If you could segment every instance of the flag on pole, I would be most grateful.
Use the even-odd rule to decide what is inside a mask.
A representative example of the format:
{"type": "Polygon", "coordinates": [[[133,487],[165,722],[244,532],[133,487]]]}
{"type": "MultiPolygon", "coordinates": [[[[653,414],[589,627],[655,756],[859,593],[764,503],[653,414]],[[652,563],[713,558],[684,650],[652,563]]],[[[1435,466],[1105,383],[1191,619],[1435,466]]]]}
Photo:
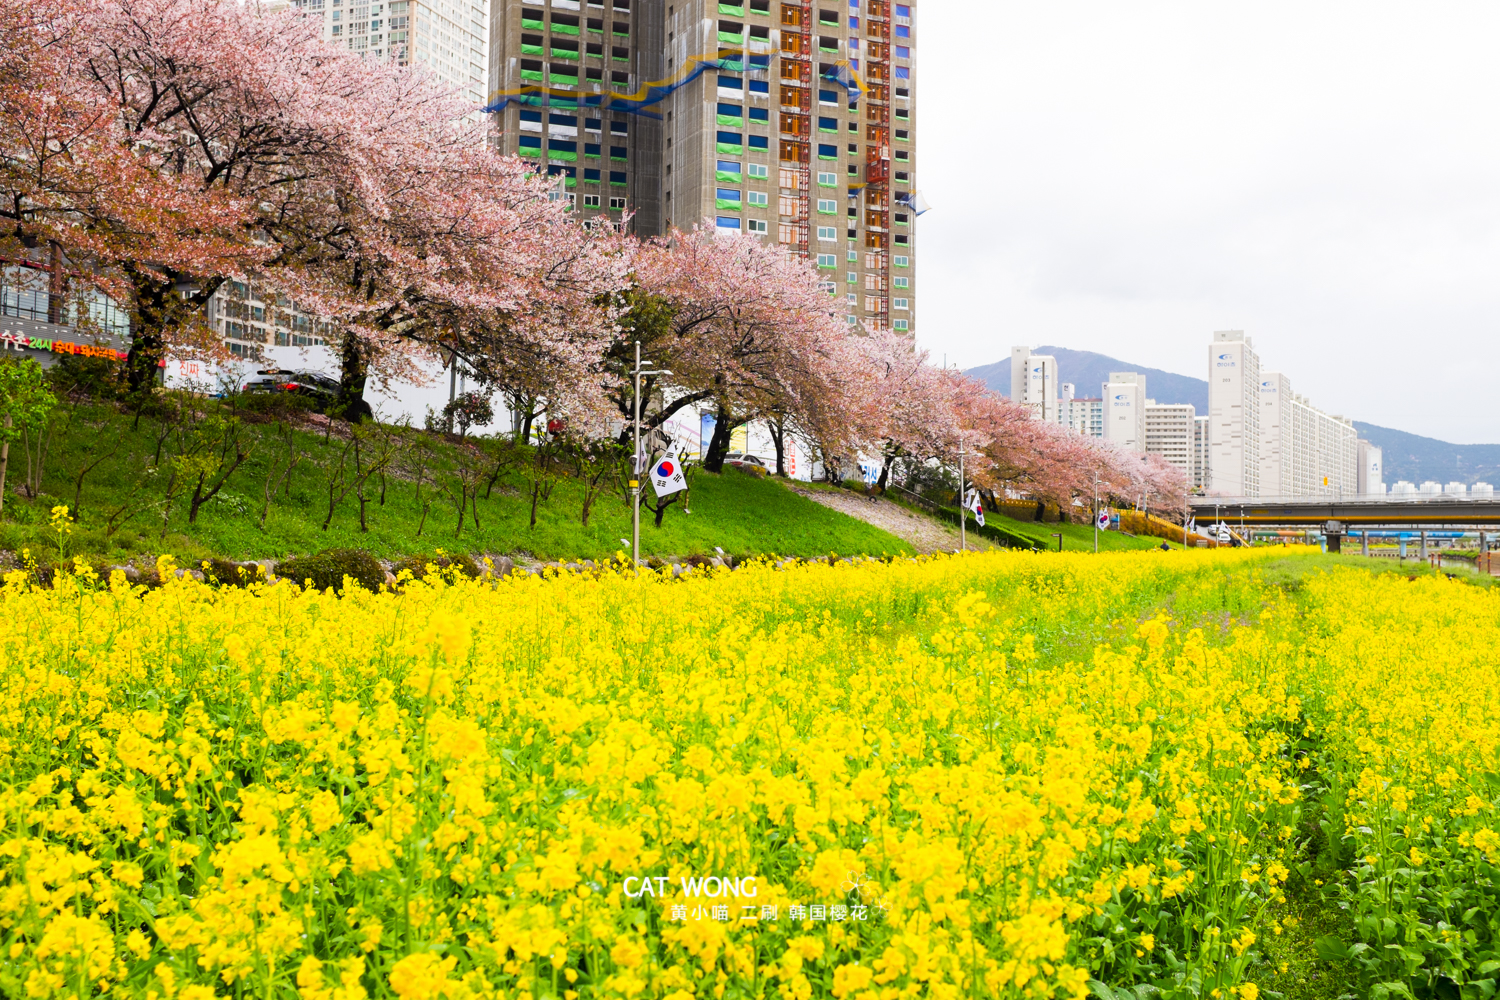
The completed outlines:
{"type": "Polygon", "coordinates": [[[971,489],[966,496],[965,507],[974,513],[976,522],[980,527],[984,526],[984,516],[983,505],[977,490],[971,489]]]}
{"type": "Polygon", "coordinates": [[[687,488],[677,447],[674,443],[651,470],[651,481],[658,498],[670,495],[687,488]]]}
{"type": "Polygon", "coordinates": [[[1195,515],[1189,515],[1188,524],[1188,531],[1192,534],[1197,532],[1195,515]]]}

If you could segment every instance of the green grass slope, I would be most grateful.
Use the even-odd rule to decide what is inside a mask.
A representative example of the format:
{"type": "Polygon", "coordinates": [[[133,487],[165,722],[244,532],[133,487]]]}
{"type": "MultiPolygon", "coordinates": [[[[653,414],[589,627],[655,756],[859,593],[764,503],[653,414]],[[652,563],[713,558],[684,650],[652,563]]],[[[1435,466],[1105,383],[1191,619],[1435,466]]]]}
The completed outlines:
{"type": "MultiPolygon", "coordinates": [[[[437,549],[523,555],[545,560],[612,557],[630,536],[630,512],[620,489],[607,489],[595,500],[588,525],[581,524],[582,488],[577,479],[559,476],[530,527],[530,484],[525,467],[505,469],[486,498],[484,482],[460,532],[455,501],[461,459],[483,466],[483,454],[426,432],[408,431],[396,462],[385,477],[383,505],[380,481],[372,479],[366,491],[366,532],[360,529],[358,500],[352,493],[336,505],[328,530],[322,528],[343,442],[320,431],[299,428],[290,434],[294,447],[306,455],[272,499],[264,529],[258,526],[268,480],[277,478],[273,460],[286,449],[274,423],[244,423],[241,432],[250,456],[191,525],[185,498],[165,505],[175,431],[169,434],[158,466],[156,444],[166,425],[146,415],[138,422],[108,403],[60,406],[37,498],[16,495],[27,470],[23,447],[12,446],[4,510],[0,518],[0,550],[28,549],[41,561],[63,554],[49,519],[52,506],[66,503],[80,514],[63,541],[66,554],[113,562],[170,552],[183,560],[274,558],[338,547],[361,547],[387,558],[437,549]],[[119,527],[107,538],[106,522],[124,508],[119,527]],[[423,464],[431,480],[418,489],[415,470],[423,464]],[[97,461],[85,475],[78,491],[78,474],[97,461]]],[[[718,476],[699,471],[693,475],[689,514],[680,502],[669,507],[660,529],[642,508],[642,556],[712,555],[716,547],[736,556],[771,554],[804,556],[910,554],[911,547],[891,534],[796,495],[775,480],[749,477],[731,469],[718,476]]],[[[202,399],[195,421],[219,404],[202,399]]],[[[493,454],[495,443],[480,443],[493,454]]]]}
{"type": "MultiPolygon", "coordinates": [[[[1007,530],[1027,537],[1053,551],[1057,550],[1058,538],[1052,537],[1055,532],[1063,534],[1062,545],[1063,551],[1094,551],[1094,528],[1087,524],[1057,524],[1019,521],[1000,514],[986,512],[986,523],[1000,526],[1007,530]]],[[[1162,540],[1143,537],[1133,537],[1114,530],[1099,530],[1098,535],[1098,551],[1124,551],[1159,548],[1162,540]]],[[[1173,547],[1180,550],[1180,545],[1173,547]]]]}

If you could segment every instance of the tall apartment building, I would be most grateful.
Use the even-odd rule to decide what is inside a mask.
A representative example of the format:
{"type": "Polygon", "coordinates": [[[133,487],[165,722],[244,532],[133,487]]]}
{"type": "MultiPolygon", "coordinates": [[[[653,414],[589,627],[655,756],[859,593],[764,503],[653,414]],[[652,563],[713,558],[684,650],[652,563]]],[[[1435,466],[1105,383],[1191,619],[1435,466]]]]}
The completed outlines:
{"type": "Polygon", "coordinates": [[[1266,497],[1351,496],[1359,492],[1360,463],[1356,430],[1349,419],[1321,411],[1304,397],[1293,392],[1290,379],[1280,372],[1263,371],[1250,339],[1240,331],[1217,331],[1210,347],[1210,460],[1209,491],[1227,496],[1266,497]]]}
{"type": "Polygon", "coordinates": [[[1383,449],[1365,440],[1358,440],[1357,445],[1358,460],[1357,493],[1362,496],[1385,496],[1386,489],[1383,479],[1383,449]]]}
{"type": "Polygon", "coordinates": [[[1216,331],[1209,352],[1210,473],[1206,488],[1212,493],[1228,496],[1260,497],[1260,365],[1251,340],[1241,331],[1216,331]]]}
{"type": "Polygon", "coordinates": [[[1103,384],[1105,437],[1127,448],[1142,452],[1147,451],[1146,428],[1146,377],[1133,372],[1110,372],[1109,382],[1103,384]]]}
{"type": "Polygon", "coordinates": [[[1206,490],[1209,479],[1210,455],[1210,419],[1207,415],[1194,417],[1194,470],[1191,487],[1196,491],[1206,490]]]}
{"type": "Polygon", "coordinates": [[[914,315],[913,256],[914,19],[912,5],[878,0],[742,0],[733,3],[704,0],[491,0],[491,109],[498,149],[536,159],[583,214],[622,218],[631,211],[633,231],[644,236],[701,224],[774,241],[815,261],[850,324],[910,332],[914,315]]]}
{"type": "Polygon", "coordinates": [[[489,0],[291,0],[293,7],[322,20],[324,38],[375,58],[395,58],[401,65],[420,64],[432,71],[445,83],[457,89],[458,95],[477,111],[484,106],[487,93],[489,0]]]}
{"type": "Polygon", "coordinates": [[[1032,354],[1030,347],[1018,346],[1012,348],[1011,365],[1011,399],[1029,409],[1035,419],[1054,423],[1059,421],[1059,400],[1058,365],[1056,357],[1032,354]]]}
{"type": "Polygon", "coordinates": [[[1195,443],[1197,420],[1193,404],[1158,404],[1152,399],[1146,399],[1144,408],[1145,428],[1145,452],[1158,456],[1181,471],[1190,484],[1196,476],[1196,456],[1195,443]]]}
{"type": "Polygon", "coordinates": [[[230,280],[219,286],[207,302],[207,316],[210,327],[223,339],[232,355],[255,360],[268,360],[275,352],[266,351],[266,347],[305,347],[324,346],[332,338],[326,322],[296,308],[284,294],[253,282],[230,280]]]}

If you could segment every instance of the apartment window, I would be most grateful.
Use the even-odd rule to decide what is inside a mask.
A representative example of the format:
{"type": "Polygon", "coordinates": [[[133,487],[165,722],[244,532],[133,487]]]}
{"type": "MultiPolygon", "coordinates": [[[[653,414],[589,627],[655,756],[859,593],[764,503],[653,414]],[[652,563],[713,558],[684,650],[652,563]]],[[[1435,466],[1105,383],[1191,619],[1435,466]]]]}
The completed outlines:
{"type": "MultiPolygon", "coordinates": [[[[858,252],[855,250],[848,250],[847,259],[850,263],[857,263],[858,259],[858,252]]],[[[876,263],[872,263],[867,266],[878,266],[876,263]]]]}
{"type": "Polygon", "coordinates": [[[892,301],[892,308],[899,310],[908,310],[908,298],[894,298],[892,301]]]}
{"type": "Polygon", "coordinates": [[[594,143],[584,143],[584,150],[585,156],[600,157],[602,152],[601,145],[594,143]]]}
{"type": "Polygon", "coordinates": [[[601,196],[597,194],[585,194],[583,197],[583,203],[585,207],[591,207],[595,208],[600,207],[601,201],[601,196]]]}
{"type": "Polygon", "coordinates": [[[601,171],[596,168],[585,168],[584,173],[584,181],[596,183],[601,182],[601,171]]]}
{"type": "Polygon", "coordinates": [[[849,292],[846,296],[846,299],[849,305],[853,306],[857,306],[858,302],[858,298],[857,294],[853,292],[849,292]]]}
{"type": "Polygon", "coordinates": [[[817,266],[821,269],[836,269],[836,255],[832,254],[820,254],[817,255],[817,266]]]}
{"type": "Polygon", "coordinates": [[[893,257],[894,266],[899,267],[905,267],[909,266],[909,258],[904,255],[898,255],[893,257]]]}
{"type": "Polygon", "coordinates": [[[895,28],[895,38],[910,39],[910,26],[900,25],[895,28]]]}
{"type": "Polygon", "coordinates": [[[612,210],[623,210],[626,205],[626,199],[623,197],[611,197],[609,200],[609,208],[612,210]]]}
{"type": "Polygon", "coordinates": [[[716,228],[720,229],[733,231],[737,232],[741,230],[741,220],[733,217],[716,217],[716,228]]]}
{"type": "Polygon", "coordinates": [[[748,111],[748,117],[751,123],[756,124],[769,125],[769,110],[765,108],[750,108],[748,111]]]}
{"type": "Polygon", "coordinates": [[[847,272],[847,283],[852,285],[858,283],[858,276],[857,272],[847,272]]]}
{"type": "Polygon", "coordinates": [[[769,140],[767,136],[750,135],[748,138],[748,148],[752,150],[768,150],[769,146],[769,140]]]}
{"type": "Polygon", "coordinates": [[[909,130],[903,129],[895,129],[895,137],[897,141],[909,141],[909,130]]]}
{"type": "Polygon", "coordinates": [[[900,331],[907,331],[909,328],[907,319],[895,319],[892,325],[895,330],[900,331]]]}
{"type": "Polygon", "coordinates": [[[817,227],[817,237],[819,241],[835,241],[837,238],[837,231],[835,227],[817,227]]]}
{"type": "Polygon", "coordinates": [[[818,119],[818,126],[820,131],[829,132],[834,132],[838,131],[838,120],[832,117],[820,116],[818,119]]]}
{"type": "Polygon", "coordinates": [[[832,214],[836,213],[837,207],[837,202],[832,199],[819,199],[817,202],[817,211],[822,214],[832,214]]]}
{"type": "Polygon", "coordinates": [[[858,151],[858,145],[854,143],[850,143],[848,146],[848,152],[851,156],[853,155],[857,155],[858,151]]]}
{"type": "Polygon", "coordinates": [[[821,186],[837,186],[837,177],[835,173],[831,172],[818,172],[818,184],[821,186]]]}
{"type": "Polygon", "coordinates": [[[820,159],[838,159],[837,146],[833,144],[819,144],[817,154],[820,159]]]}
{"type": "Polygon", "coordinates": [[[762,179],[768,178],[768,166],[761,164],[748,164],[748,173],[751,178],[762,179]]]}
{"type": "Polygon", "coordinates": [[[819,89],[819,100],[820,104],[827,104],[836,106],[838,103],[838,95],[837,91],[819,89]]]}
{"type": "Polygon", "coordinates": [[[854,315],[847,315],[846,318],[848,325],[852,326],[856,326],[860,323],[858,317],[854,315]]]}
{"type": "Polygon", "coordinates": [[[893,287],[898,288],[905,289],[909,287],[909,278],[904,276],[897,276],[892,279],[893,287]]]}
{"type": "Polygon", "coordinates": [[[741,164],[736,161],[717,160],[716,165],[716,180],[732,183],[739,183],[741,179],[741,164]]]}
{"type": "Polygon", "coordinates": [[[626,184],[626,171],[609,171],[609,183],[612,185],[622,185],[626,184]]]}
{"type": "Polygon", "coordinates": [[[764,207],[768,205],[768,193],[752,191],[747,193],[747,200],[750,205],[764,207]]]}
{"type": "Polygon", "coordinates": [[[741,206],[741,192],[734,189],[716,188],[716,206],[720,209],[738,211],[741,206]]]}
{"type": "Polygon", "coordinates": [[[768,223],[763,220],[748,220],[747,227],[749,232],[763,235],[768,233],[768,223]]]}
{"type": "Polygon", "coordinates": [[[743,117],[743,108],[741,105],[724,102],[719,102],[717,105],[717,115],[733,118],[739,118],[743,117]]]}

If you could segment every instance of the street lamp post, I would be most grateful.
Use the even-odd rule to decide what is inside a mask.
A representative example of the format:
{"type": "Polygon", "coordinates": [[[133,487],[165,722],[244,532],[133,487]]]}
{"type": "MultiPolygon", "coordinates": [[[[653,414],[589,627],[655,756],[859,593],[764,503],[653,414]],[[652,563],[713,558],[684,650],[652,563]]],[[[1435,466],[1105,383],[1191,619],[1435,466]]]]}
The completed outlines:
{"type": "Polygon", "coordinates": [[[1093,509],[1092,514],[1094,542],[1094,553],[1098,554],[1099,531],[1098,487],[1102,481],[1096,477],[1093,482],[1093,509]]]}
{"type": "Polygon", "coordinates": [[[965,449],[961,438],[958,453],[959,461],[960,483],[959,497],[960,517],[961,551],[966,552],[966,485],[964,466],[965,449]]]}
{"type": "Polygon", "coordinates": [[[635,354],[633,408],[633,443],[631,491],[632,495],[632,562],[639,568],[640,504],[641,495],[640,476],[644,470],[641,458],[640,428],[641,406],[641,376],[646,375],[672,375],[670,370],[646,370],[642,368],[643,362],[640,355],[640,343],[638,339],[634,342],[635,354]]]}

